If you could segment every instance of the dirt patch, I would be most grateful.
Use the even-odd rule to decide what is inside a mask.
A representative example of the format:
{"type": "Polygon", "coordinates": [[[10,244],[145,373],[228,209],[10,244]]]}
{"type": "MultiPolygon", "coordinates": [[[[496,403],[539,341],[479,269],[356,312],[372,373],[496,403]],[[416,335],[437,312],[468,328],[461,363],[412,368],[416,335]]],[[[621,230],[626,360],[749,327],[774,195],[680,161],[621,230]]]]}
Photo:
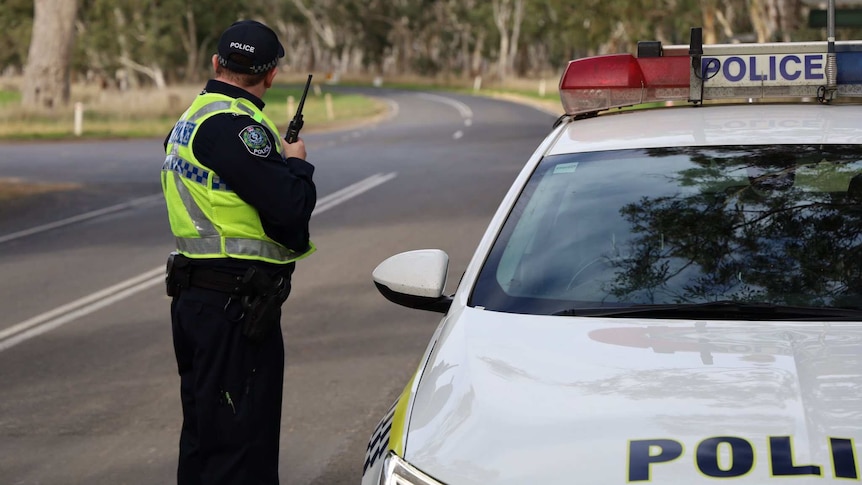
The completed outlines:
{"type": "Polygon", "coordinates": [[[81,188],[81,184],[71,183],[38,183],[17,178],[4,178],[0,177],[0,201],[6,201],[24,197],[49,193],[73,190],[81,188]]]}

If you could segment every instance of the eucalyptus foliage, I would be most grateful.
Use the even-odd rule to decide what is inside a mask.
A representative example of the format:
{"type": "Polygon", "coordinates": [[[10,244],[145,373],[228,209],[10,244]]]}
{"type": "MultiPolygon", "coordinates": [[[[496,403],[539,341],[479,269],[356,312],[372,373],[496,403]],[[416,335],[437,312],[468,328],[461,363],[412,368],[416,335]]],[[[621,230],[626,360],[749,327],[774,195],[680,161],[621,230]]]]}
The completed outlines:
{"type": "MultiPolygon", "coordinates": [[[[806,28],[807,4],[799,0],[246,0],[238,3],[219,0],[80,0],[75,22],[76,40],[70,66],[74,79],[84,78],[112,86],[158,85],[199,81],[208,76],[219,33],[233,21],[246,18],[260,19],[277,31],[287,50],[283,66],[289,71],[326,73],[332,76],[363,75],[405,76],[410,75],[471,79],[478,75],[490,79],[545,76],[559,72],[569,59],[581,56],[617,52],[634,52],[638,40],[659,40],[669,43],[688,43],[690,27],[705,27],[705,38],[721,42],[825,39],[823,32],[806,28]]],[[[25,65],[32,25],[33,0],[4,0],[0,13],[0,38],[6,47],[0,54],[0,71],[21,71],[25,65]]],[[[841,32],[840,37],[855,33],[841,32]]]]}

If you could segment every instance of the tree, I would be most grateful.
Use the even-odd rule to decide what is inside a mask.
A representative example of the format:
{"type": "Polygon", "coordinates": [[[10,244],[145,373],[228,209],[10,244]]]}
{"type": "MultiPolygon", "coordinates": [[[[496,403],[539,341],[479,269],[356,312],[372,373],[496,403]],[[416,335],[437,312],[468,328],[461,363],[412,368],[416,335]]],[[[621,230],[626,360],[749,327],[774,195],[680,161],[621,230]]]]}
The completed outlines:
{"type": "MultiPolygon", "coordinates": [[[[104,86],[163,86],[178,82],[197,82],[210,71],[209,60],[221,31],[234,20],[251,18],[265,22],[279,34],[287,52],[282,64],[286,72],[321,71],[337,75],[410,75],[471,78],[484,75],[496,80],[517,76],[540,76],[559,71],[569,59],[606,53],[634,52],[639,40],[658,40],[668,44],[688,44],[690,28],[702,26],[704,44],[760,40],[824,40],[824,31],[804,28],[808,6],[800,0],[531,0],[248,0],[241,2],[209,0],[0,0],[0,38],[6,48],[0,55],[0,72],[17,73],[30,62],[28,104],[52,106],[64,102],[63,86],[71,74],[100,82],[104,86]],[[40,16],[31,35],[35,10],[40,16]],[[49,85],[62,86],[55,95],[49,85]]],[[[860,32],[842,29],[838,31],[839,40],[857,38],[860,32]]]]}
{"type": "Polygon", "coordinates": [[[519,39],[524,9],[524,0],[494,0],[492,3],[494,21],[499,33],[498,73],[501,80],[506,78],[513,69],[514,61],[519,45],[519,39]]]}
{"type": "Polygon", "coordinates": [[[0,54],[0,69],[18,74],[26,61],[28,46],[22,39],[29,39],[31,35],[33,8],[32,0],[5,0],[0,11],[0,43],[6,47],[0,54]]]}
{"type": "Polygon", "coordinates": [[[22,104],[26,107],[53,107],[68,104],[70,91],[70,65],[75,34],[74,29],[78,0],[34,0],[34,19],[30,45],[25,73],[26,82],[22,91],[22,104]]]}

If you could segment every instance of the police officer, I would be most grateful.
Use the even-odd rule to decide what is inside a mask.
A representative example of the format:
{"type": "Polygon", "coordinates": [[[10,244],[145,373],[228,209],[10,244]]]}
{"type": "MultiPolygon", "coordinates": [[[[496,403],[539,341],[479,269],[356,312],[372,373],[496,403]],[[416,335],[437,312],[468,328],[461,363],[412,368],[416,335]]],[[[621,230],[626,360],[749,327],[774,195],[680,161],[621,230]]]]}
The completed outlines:
{"type": "Polygon", "coordinates": [[[316,202],[316,190],[312,178],[314,167],[307,162],[303,139],[289,144],[282,139],[275,124],[263,113],[263,96],[276,77],[278,61],[285,53],[275,33],[262,23],[247,20],[234,23],[221,36],[212,62],[215,75],[178,121],[165,141],[166,157],[161,176],[171,228],[178,248],[169,258],[167,280],[168,294],[173,296],[171,307],[174,348],[179,372],[183,422],[179,440],[178,484],[277,484],[284,363],[284,347],[280,322],[281,304],[287,297],[296,261],[315,251],[309,237],[309,221],[316,202]]]}

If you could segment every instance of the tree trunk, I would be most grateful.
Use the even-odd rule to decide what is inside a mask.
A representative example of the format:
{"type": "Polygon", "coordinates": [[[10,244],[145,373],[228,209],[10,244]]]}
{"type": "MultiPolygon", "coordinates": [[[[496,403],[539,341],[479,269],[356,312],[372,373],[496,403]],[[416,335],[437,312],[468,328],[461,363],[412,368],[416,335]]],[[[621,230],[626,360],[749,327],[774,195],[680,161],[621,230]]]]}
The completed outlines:
{"type": "Polygon", "coordinates": [[[147,66],[139,64],[125,56],[121,56],[118,60],[122,66],[126,68],[127,72],[137,72],[150,78],[159,90],[167,88],[167,86],[162,69],[154,62],[151,66],[147,66]]]}
{"type": "Polygon", "coordinates": [[[128,64],[131,62],[131,57],[126,34],[128,30],[127,23],[125,15],[119,6],[114,6],[113,11],[117,25],[117,35],[116,39],[120,54],[118,60],[125,66],[117,70],[116,75],[118,79],[118,84],[121,91],[138,88],[138,82],[128,64]]]}
{"type": "Polygon", "coordinates": [[[717,44],[716,22],[717,8],[712,2],[701,2],[701,7],[703,24],[702,31],[702,40],[704,44],[717,44]]]}
{"type": "Polygon", "coordinates": [[[482,48],[484,44],[486,35],[485,30],[480,28],[477,34],[475,43],[473,47],[473,51],[471,63],[471,76],[478,76],[484,74],[483,63],[484,59],[482,53],[482,48]]]}
{"type": "Polygon", "coordinates": [[[499,33],[498,74],[500,81],[504,81],[507,76],[507,63],[509,56],[509,20],[512,13],[510,0],[494,0],[492,5],[494,21],[497,27],[499,33]]]}
{"type": "Polygon", "coordinates": [[[192,8],[188,6],[184,15],[185,21],[185,30],[179,36],[186,52],[186,63],[184,79],[187,83],[198,79],[199,67],[201,59],[200,57],[200,47],[197,41],[197,25],[192,8]]]}
{"type": "Polygon", "coordinates": [[[335,49],[337,44],[336,45],[335,31],[332,26],[328,22],[324,24],[315,14],[310,8],[306,6],[302,0],[293,0],[293,3],[304,17],[306,18],[313,31],[323,42],[326,48],[331,49],[335,49]]]}
{"type": "Polygon", "coordinates": [[[514,71],[515,60],[519,50],[520,34],[524,10],[524,0],[515,0],[509,46],[509,54],[506,63],[506,72],[510,73],[514,71]]]}
{"type": "Polygon", "coordinates": [[[523,18],[524,0],[494,0],[492,7],[494,21],[499,32],[500,37],[498,67],[499,78],[503,82],[513,70],[515,58],[517,54],[521,25],[523,18]]]}
{"type": "Polygon", "coordinates": [[[31,41],[24,75],[27,81],[22,91],[22,104],[26,107],[45,107],[50,108],[68,104],[70,95],[70,66],[74,35],[74,29],[78,0],[34,0],[34,18],[31,41]]]}
{"type": "Polygon", "coordinates": [[[751,0],[749,7],[749,15],[752,23],[752,27],[756,34],[758,43],[762,43],[766,42],[766,27],[764,18],[765,13],[760,0],[751,0]]]}

